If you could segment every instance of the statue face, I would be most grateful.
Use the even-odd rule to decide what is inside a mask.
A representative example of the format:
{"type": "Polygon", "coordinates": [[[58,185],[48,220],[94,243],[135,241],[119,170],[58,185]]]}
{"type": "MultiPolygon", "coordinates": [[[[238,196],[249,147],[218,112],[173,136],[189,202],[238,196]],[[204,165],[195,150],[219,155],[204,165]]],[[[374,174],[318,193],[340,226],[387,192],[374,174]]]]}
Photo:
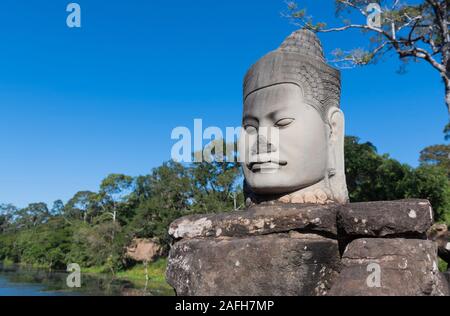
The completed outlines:
{"type": "Polygon", "coordinates": [[[305,103],[303,97],[301,89],[295,84],[280,84],[256,91],[248,96],[244,105],[244,112],[243,123],[244,131],[240,141],[240,150],[244,160],[243,167],[244,173],[247,183],[256,194],[279,194],[290,193],[315,184],[324,179],[327,168],[327,145],[328,141],[327,130],[319,113],[311,106],[305,103]]]}

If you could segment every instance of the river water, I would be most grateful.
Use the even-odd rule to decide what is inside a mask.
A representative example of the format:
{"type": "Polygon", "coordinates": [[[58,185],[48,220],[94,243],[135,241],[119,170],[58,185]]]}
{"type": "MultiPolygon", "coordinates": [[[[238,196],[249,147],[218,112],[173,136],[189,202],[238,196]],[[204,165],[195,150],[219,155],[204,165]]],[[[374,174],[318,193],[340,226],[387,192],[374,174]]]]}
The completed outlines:
{"type": "Polygon", "coordinates": [[[105,275],[81,275],[81,288],[77,289],[72,289],[67,286],[66,280],[68,276],[67,272],[40,270],[15,266],[3,266],[0,262],[0,296],[149,296],[168,295],[167,290],[153,288],[147,284],[140,287],[128,281],[114,279],[105,275]]]}

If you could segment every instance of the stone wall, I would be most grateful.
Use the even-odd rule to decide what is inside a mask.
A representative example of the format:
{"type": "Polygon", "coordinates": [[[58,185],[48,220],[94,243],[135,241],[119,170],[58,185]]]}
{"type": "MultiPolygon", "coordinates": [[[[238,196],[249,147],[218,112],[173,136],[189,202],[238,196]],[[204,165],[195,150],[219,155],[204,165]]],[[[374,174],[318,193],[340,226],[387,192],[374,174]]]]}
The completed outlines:
{"type": "Polygon", "coordinates": [[[341,205],[336,204],[321,206],[316,205],[268,204],[255,206],[246,211],[211,215],[200,215],[181,218],[171,225],[170,232],[175,241],[170,253],[167,279],[179,295],[234,296],[269,296],[273,295],[300,296],[346,295],[448,295],[448,284],[443,274],[439,273],[437,260],[438,246],[436,242],[427,240],[427,232],[433,224],[433,211],[429,202],[422,200],[402,200],[404,201],[360,203],[341,205]]]}

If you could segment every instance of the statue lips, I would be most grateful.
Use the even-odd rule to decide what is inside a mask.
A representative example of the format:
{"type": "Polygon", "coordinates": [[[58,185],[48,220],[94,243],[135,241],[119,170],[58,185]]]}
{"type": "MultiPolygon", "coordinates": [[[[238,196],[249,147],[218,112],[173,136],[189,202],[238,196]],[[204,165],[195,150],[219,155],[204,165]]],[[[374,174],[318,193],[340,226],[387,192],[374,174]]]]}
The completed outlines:
{"type": "Polygon", "coordinates": [[[251,162],[248,164],[248,168],[253,172],[270,171],[281,169],[281,167],[288,165],[287,161],[272,159],[268,159],[270,160],[263,161],[251,162]]]}

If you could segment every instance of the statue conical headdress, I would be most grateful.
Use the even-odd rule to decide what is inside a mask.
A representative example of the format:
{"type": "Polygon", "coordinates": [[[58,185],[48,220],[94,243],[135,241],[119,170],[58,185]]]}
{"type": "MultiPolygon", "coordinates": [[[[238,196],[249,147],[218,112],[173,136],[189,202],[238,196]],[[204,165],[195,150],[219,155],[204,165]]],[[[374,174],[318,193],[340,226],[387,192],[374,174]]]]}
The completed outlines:
{"type": "Polygon", "coordinates": [[[340,92],[341,84],[339,71],[326,64],[321,43],[317,36],[311,31],[303,29],[291,34],[281,45],[278,49],[268,54],[251,67],[244,79],[244,100],[252,93],[263,88],[279,84],[288,83],[295,84],[301,88],[306,102],[318,110],[324,120],[327,121],[326,116],[330,107],[339,107],[340,101],[340,92]]]}

